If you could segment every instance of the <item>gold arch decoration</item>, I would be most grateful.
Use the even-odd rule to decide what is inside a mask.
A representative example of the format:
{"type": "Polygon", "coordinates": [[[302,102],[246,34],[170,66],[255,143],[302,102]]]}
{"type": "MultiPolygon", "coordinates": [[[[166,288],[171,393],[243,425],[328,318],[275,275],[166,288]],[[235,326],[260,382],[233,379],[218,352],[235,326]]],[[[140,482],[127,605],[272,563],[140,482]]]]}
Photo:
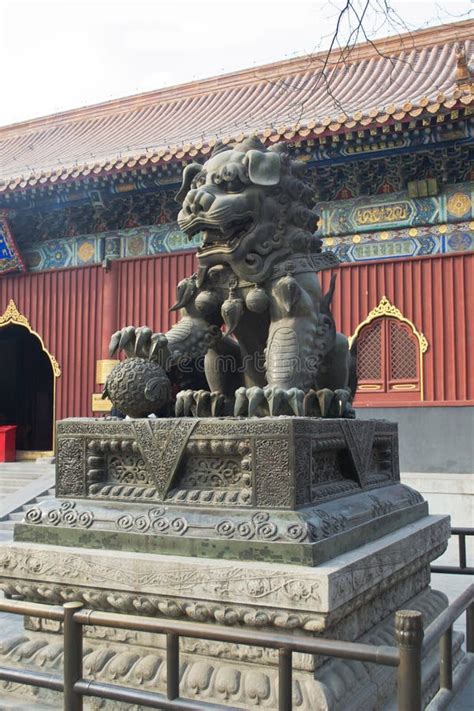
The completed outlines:
{"type": "Polygon", "coordinates": [[[384,295],[377,306],[369,312],[367,316],[356,328],[349,341],[351,347],[362,329],[376,319],[382,317],[387,317],[394,318],[408,325],[417,339],[419,348],[420,378],[420,392],[421,400],[424,400],[423,363],[423,356],[426,352],[428,348],[428,341],[422,332],[419,331],[411,320],[405,317],[399,309],[389,301],[389,299],[384,295]]]}
{"type": "MultiPolygon", "coordinates": [[[[53,374],[53,415],[52,438],[52,451],[48,452],[43,452],[44,455],[51,454],[55,451],[56,447],[55,417],[56,409],[56,380],[61,374],[61,369],[55,357],[47,349],[42,338],[31,326],[27,317],[20,313],[13,299],[10,300],[4,312],[0,317],[0,328],[10,325],[17,325],[25,328],[35,337],[39,340],[42,349],[50,361],[53,374]]],[[[41,453],[33,453],[36,455],[41,453]]]]}
{"type": "Polygon", "coordinates": [[[27,317],[20,313],[13,299],[10,300],[6,309],[0,317],[0,328],[9,325],[18,325],[24,327],[34,336],[40,341],[42,349],[50,360],[55,379],[61,375],[61,370],[57,361],[53,355],[47,349],[42,338],[31,326],[27,317]]]}

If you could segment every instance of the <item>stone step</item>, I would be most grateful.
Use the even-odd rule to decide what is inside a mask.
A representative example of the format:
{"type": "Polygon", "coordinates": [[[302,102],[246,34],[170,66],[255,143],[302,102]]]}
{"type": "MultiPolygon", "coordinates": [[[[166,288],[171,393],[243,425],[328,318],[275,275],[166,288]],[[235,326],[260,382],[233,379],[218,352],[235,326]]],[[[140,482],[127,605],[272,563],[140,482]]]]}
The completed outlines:
{"type": "Polygon", "coordinates": [[[8,521],[12,522],[17,521],[21,521],[24,517],[24,511],[22,510],[20,511],[14,512],[9,515],[8,521]]]}
{"type": "Polygon", "coordinates": [[[25,511],[33,506],[41,503],[42,502],[47,501],[54,497],[55,493],[55,488],[49,490],[44,494],[38,496],[34,499],[25,503],[22,507],[22,510],[25,511]]]}

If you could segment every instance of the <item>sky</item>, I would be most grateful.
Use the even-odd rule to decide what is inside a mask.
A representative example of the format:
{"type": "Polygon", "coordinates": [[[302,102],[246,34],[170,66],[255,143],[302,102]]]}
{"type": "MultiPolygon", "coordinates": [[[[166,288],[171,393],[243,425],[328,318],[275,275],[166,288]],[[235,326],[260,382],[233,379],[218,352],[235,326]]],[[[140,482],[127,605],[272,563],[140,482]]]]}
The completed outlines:
{"type": "MultiPolygon", "coordinates": [[[[327,49],[334,34],[337,18],[346,0],[204,0],[126,0],[0,0],[0,55],[2,60],[0,126],[62,111],[283,59],[327,49]]],[[[371,39],[420,28],[474,17],[474,0],[389,0],[396,13],[390,23],[380,10],[385,0],[371,0],[363,23],[371,39]]],[[[349,30],[348,23],[342,23],[340,38],[345,43],[349,30]]],[[[355,9],[361,13],[368,0],[353,0],[355,9]]]]}

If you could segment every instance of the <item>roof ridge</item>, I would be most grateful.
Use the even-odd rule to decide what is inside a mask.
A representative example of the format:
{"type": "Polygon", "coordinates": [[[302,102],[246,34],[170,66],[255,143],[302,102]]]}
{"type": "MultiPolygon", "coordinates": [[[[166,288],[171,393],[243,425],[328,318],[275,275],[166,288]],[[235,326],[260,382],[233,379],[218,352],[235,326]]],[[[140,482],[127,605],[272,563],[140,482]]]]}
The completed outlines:
{"type": "MultiPolygon", "coordinates": [[[[96,119],[140,109],[159,103],[164,104],[193,96],[197,97],[217,90],[222,91],[230,87],[236,88],[265,80],[277,79],[282,76],[295,75],[304,71],[315,70],[314,63],[329,56],[337,60],[345,49],[333,49],[328,56],[327,50],[294,58],[265,64],[191,82],[187,82],[167,87],[68,110],[0,127],[0,138],[7,138],[35,132],[40,128],[48,128],[78,121],[96,119]]],[[[380,55],[395,54],[410,50],[419,50],[424,48],[472,38],[474,33],[474,20],[465,20],[460,22],[451,23],[386,37],[356,45],[351,50],[350,56],[345,61],[346,65],[360,62],[365,59],[384,58],[380,55]],[[407,39],[411,46],[404,45],[407,39]]]]}

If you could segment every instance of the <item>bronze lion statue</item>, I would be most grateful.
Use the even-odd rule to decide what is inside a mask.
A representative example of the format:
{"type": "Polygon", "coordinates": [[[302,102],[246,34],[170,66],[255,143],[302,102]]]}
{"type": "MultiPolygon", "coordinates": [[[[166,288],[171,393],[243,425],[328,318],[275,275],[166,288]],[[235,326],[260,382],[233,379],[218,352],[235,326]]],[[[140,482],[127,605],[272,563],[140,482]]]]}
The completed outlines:
{"type": "Polygon", "coordinates": [[[110,355],[122,350],[128,355],[157,361],[166,371],[175,388],[175,416],[258,416],[287,414],[332,417],[353,417],[352,401],[355,389],[355,354],[350,352],[346,337],[337,333],[330,308],[335,276],[327,294],[322,293],[318,271],[338,262],[334,254],[321,252],[321,242],[313,233],[319,217],[313,209],[315,195],[304,180],[305,165],[291,159],[286,147],[279,145],[267,149],[257,138],[250,138],[231,148],[219,144],[205,164],[192,163],[184,168],[182,186],[176,198],[182,205],[178,217],[179,226],[190,239],[198,233],[202,234],[202,244],[197,253],[199,267],[196,273],[180,282],[177,288],[177,302],[172,309],[181,311],[181,319],[166,334],[154,333],[147,327],[126,327],[111,336],[110,355]]]}

